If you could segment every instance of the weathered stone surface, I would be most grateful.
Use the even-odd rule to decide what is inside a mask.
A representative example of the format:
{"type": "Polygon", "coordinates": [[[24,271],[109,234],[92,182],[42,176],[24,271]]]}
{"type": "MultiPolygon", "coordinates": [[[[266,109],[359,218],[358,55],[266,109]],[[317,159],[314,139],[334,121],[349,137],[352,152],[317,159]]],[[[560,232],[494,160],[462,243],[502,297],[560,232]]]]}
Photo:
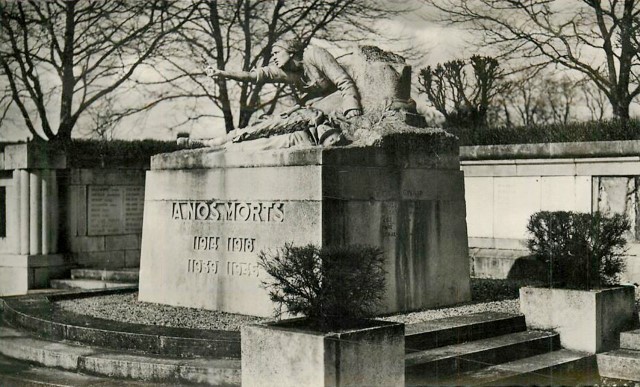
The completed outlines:
{"type": "Polygon", "coordinates": [[[590,157],[604,157],[637,156],[640,151],[640,140],[635,140],[631,141],[580,142],[556,143],[522,144],[475,146],[467,146],[461,147],[460,151],[461,159],[466,160],[488,160],[534,158],[541,158],[584,157],[588,155],[590,157]]]}
{"type": "Polygon", "coordinates": [[[618,347],[620,331],[633,327],[637,319],[634,315],[634,288],[629,286],[587,291],[565,289],[555,289],[526,287],[520,288],[520,308],[526,319],[527,327],[531,329],[552,329],[560,334],[561,343],[564,348],[594,353],[610,350],[618,347]]]}
{"type": "Polygon", "coordinates": [[[325,334],[286,327],[263,325],[250,325],[242,328],[242,386],[365,386],[369,385],[384,386],[404,386],[404,325],[396,323],[382,323],[382,325],[339,333],[331,333],[325,334]]]}
{"type": "Polygon", "coordinates": [[[54,277],[67,270],[69,265],[64,256],[60,254],[36,255],[0,254],[0,296],[19,295],[26,294],[28,290],[38,287],[47,287],[49,278],[54,277]]]}
{"type": "Polygon", "coordinates": [[[367,110],[385,109],[405,106],[410,99],[411,89],[411,66],[407,65],[402,57],[393,53],[385,52],[373,46],[361,46],[344,62],[358,88],[361,98],[363,107],[367,110]]]}
{"type": "Polygon", "coordinates": [[[456,154],[455,138],[438,131],[410,134],[410,138],[418,141],[406,147],[402,132],[380,137],[379,146],[269,151],[235,155],[230,152],[185,151],[156,156],[147,177],[141,259],[140,300],[263,316],[270,315],[273,307],[260,283],[266,274],[257,266],[257,252],[281,247],[286,243],[328,245],[357,243],[382,247],[387,258],[387,290],[381,312],[394,312],[462,302],[469,299],[469,272],[465,215],[463,177],[456,164],[439,165],[431,161],[456,154]]]}
{"type": "Polygon", "coordinates": [[[4,163],[3,167],[5,170],[20,169],[62,169],[66,168],[66,155],[58,149],[44,144],[34,143],[7,145],[4,148],[4,163]]]}
{"type": "Polygon", "coordinates": [[[597,355],[597,364],[600,375],[607,378],[617,378],[625,380],[634,381],[640,380],[640,351],[624,349],[619,349],[597,355]]]}

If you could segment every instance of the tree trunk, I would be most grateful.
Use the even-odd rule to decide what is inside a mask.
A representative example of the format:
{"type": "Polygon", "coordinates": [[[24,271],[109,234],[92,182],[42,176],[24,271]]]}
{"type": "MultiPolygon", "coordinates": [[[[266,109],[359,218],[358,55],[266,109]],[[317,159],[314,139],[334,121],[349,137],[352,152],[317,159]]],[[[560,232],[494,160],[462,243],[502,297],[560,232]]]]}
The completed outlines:
{"type": "MultiPolygon", "coordinates": [[[[221,27],[217,1],[211,1],[208,3],[209,9],[209,22],[211,23],[214,41],[215,42],[216,60],[217,69],[225,69],[225,57],[224,42],[221,27]]],[[[232,110],[227,86],[227,82],[223,78],[219,78],[216,82],[219,90],[218,100],[220,104],[225,124],[225,129],[227,133],[235,129],[232,110]]]]}
{"type": "Polygon", "coordinates": [[[57,137],[62,141],[70,140],[75,120],[72,116],[72,108],[75,82],[73,70],[74,64],[74,59],[73,54],[74,48],[75,26],[75,2],[71,1],[64,2],[66,6],[65,15],[65,22],[64,45],[63,54],[61,59],[62,65],[62,88],[61,99],[60,122],[57,137]]]}
{"type": "Polygon", "coordinates": [[[628,121],[630,117],[629,112],[629,106],[628,104],[620,103],[615,104],[612,102],[613,109],[613,113],[616,118],[623,121],[628,121]]]}

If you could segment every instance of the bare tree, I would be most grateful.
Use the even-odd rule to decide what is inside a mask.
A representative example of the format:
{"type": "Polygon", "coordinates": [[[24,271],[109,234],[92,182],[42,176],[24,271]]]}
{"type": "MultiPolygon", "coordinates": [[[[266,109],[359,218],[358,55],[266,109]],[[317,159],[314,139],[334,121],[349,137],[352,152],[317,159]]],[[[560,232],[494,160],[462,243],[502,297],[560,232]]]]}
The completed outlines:
{"type": "Polygon", "coordinates": [[[505,83],[509,86],[503,88],[503,92],[495,99],[496,105],[500,107],[501,120],[508,126],[522,125],[529,126],[540,124],[558,123],[565,124],[576,118],[575,106],[579,104],[581,97],[579,90],[583,90],[584,82],[576,81],[566,75],[562,75],[552,72],[537,72],[514,73],[505,83]]]}
{"type": "Polygon", "coordinates": [[[181,98],[192,100],[197,99],[207,104],[193,103],[194,109],[184,123],[191,123],[201,118],[223,116],[226,131],[247,125],[251,117],[256,111],[273,112],[276,102],[293,95],[291,90],[280,85],[232,81],[220,78],[215,81],[215,85],[204,77],[204,65],[208,63],[219,69],[230,69],[246,71],[269,64],[274,44],[281,39],[296,36],[308,44],[313,38],[343,45],[359,42],[366,36],[376,34],[373,21],[411,11],[406,6],[400,7],[382,0],[303,0],[295,1],[273,0],[239,0],[235,1],[199,0],[193,3],[195,17],[181,29],[181,34],[164,53],[164,60],[172,66],[170,70],[162,69],[162,82],[170,82],[173,86],[165,91],[157,102],[172,101],[181,98]]]}
{"type": "Polygon", "coordinates": [[[610,105],[608,105],[608,101],[606,96],[603,91],[591,83],[587,83],[583,82],[582,92],[584,101],[586,106],[589,111],[591,120],[602,121],[610,114],[610,105]]]}
{"type": "Polygon", "coordinates": [[[570,121],[574,119],[575,114],[574,109],[580,96],[577,91],[584,86],[579,82],[565,75],[559,78],[551,76],[543,80],[543,96],[548,106],[550,113],[549,120],[554,123],[566,124],[570,121]]]}
{"type": "Polygon", "coordinates": [[[102,100],[132,80],[137,70],[149,62],[168,36],[176,31],[189,20],[189,9],[178,7],[172,2],[167,0],[124,1],[120,0],[73,1],[69,0],[47,1],[14,1],[0,0],[0,33],[3,37],[0,41],[0,75],[9,88],[11,99],[3,98],[0,102],[3,115],[10,109],[16,108],[30,133],[36,138],[65,140],[69,139],[80,118],[85,115],[102,100]]]}
{"type": "Polygon", "coordinates": [[[640,56],[638,41],[638,32],[640,7],[637,0],[529,0],[525,1],[503,0],[429,0],[432,4],[443,12],[447,21],[468,26],[477,34],[484,37],[484,43],[499,48],[504,57],[516,58],[529,66],[542,66],[552,63],[581,72],[587,77],[605,94],[611,105],[615,116],[624,120],[629,119],[629,107],[632,101],[640,92],[639,73],[640,56]]]}
{"type": "Polygon", "coordinates": [[[466,127],[487,125],[487,113],[494,97],[501,89],[499,82],[502,77],[502,73],[497,60],[491,57],[473,56],[469,61],[469,65],[464,60],[454,60],[439,64],[434,69],[430,66],[420,70],[419,81],[419,91],[426,94],[429,101],[445,118],[445,123],[450,126],[457,126],[466,127]],[[467,75],[470,66],[471,76],[467,75]]]}

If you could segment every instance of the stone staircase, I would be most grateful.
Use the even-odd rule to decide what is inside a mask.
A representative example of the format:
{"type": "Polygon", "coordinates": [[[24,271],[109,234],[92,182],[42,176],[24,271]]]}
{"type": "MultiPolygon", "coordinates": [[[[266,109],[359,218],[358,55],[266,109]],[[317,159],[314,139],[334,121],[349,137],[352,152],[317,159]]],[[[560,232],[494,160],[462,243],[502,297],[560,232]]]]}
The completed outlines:
{"type": "MultiPolygon", "coordinates": [[[[87,292],[68,291],[58,295],[37,295],[4,299],[0,319],[0,385],[48,385],[65,386],[98,385],[104,386],[189,385],[240,385],[240,334],[236,332],[195,330],[113,322],[57,311],[50,303],[56,299],[87,296],[87,292]]],[[[595,368],[594,356],[560,349],[558,335],[550,332],[527,331],[523,316],[500,313],[482,313],[406,325],[406,386],[437,385],[462,385],[565,384],[594,384],[592,375],[585,377],[585,369],[595,368]],[[573,369],[578,376],[566,379],[573,369]]],[[[99,294],[126,290],[106,289],[89,292],[99,294]]]]}
{"type": "Polygon", "coordinates": [[[0,385],[86,386],[93,385],[117,386],[122,385],[221,385],[236,386],[240,384],[240,333],[236,332],[201,330],[123,323],[93,318],[59,310],[52,305],[52,301],[79,296],[95,295],[126,291],[120,288],[86,292],[70,291],[54,294],[7,298],[3,300],[0,318],[0,385]]]}
{"type": "Polygon", "coordinates": [[[49,281],[51,288],[60,289],[95,289],[118,288],[137,288],[139,279],[139,268],[105,269],[82,268],[80,269],[71,269],[71,279],[57,279],[49,281]]]}
{"type": "Polygon", "coordinates": [[[558,333],[539,331],[527,331],[524,316],[499,313],[481,313],[467,316],[448,318],[407,326],[405,344],[407,353],[405,361],[407,386],[461,385],[526,385],[593,384],[597,377],[594,357],[584,353],[561,349],[558,333]]]}
{"type": "Polygon", "coordinates": [[[620,347],[619,349],[603,353],[597,355],[597,362],[602,376],[610,378],[614,378],[626,380],[640,381],[640,329],[630,331],[620,332],[620,347]]]}

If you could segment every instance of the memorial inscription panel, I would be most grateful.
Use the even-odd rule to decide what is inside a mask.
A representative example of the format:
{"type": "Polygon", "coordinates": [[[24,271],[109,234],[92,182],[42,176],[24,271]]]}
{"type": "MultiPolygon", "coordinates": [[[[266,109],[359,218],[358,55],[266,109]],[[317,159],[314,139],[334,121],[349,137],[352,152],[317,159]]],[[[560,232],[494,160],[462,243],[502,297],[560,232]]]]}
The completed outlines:
{"type": "Polygon", "coordinates": [[[272,315],[273,307],[261,283],[266,277],[266,273],[258,266],[258,254],[262,251],[274,251],[287,243],[319,243],[321,235],[319,202],[314,201],[280,200],[234,200],[217,198],[202,200],[152,200],[145,203],[145,232],[149,231],[154,238],[143,237],[143,250],[145,255],[155,259],[141,262],[141,276],[152,275],[154,284],[149,283],[149,288],[156,288],[154,292],[146,288],[147,282],[141,282],[140,300],[154,302],[160,301],[174,305],[206,308],[228,312],[268,316],[272,315]]]}
{"type": "Polygon", "coordinates": [[[88,215],[88,235],[112,235],[132,233],[140,233],[142,229],[142,224],[144,201],[144,187],[140,186],[122,186],[92,185],[88,187],[88,203],[87,207],[88,215]]]}

